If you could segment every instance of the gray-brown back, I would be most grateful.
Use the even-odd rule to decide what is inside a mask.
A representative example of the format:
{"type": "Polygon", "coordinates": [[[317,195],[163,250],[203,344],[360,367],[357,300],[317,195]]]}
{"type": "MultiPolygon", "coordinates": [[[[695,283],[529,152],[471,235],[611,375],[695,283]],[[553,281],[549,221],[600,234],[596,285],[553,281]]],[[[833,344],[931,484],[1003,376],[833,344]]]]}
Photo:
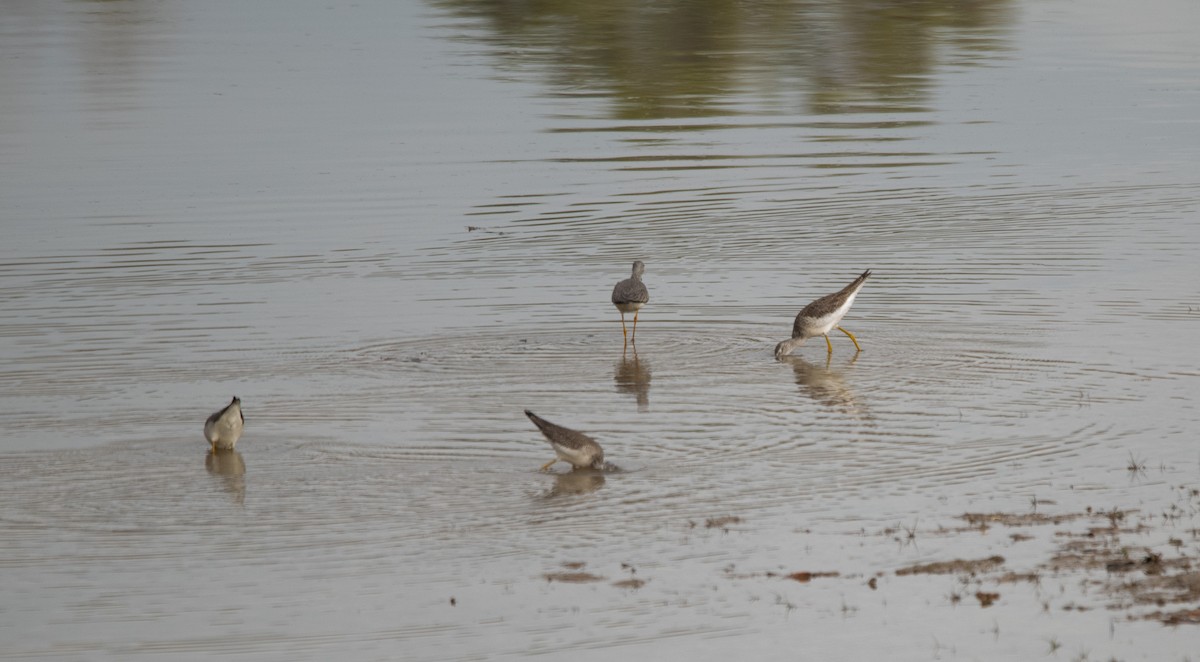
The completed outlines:
{"type": "Polygon", "coordinates": [[[797,316],[793,328],[793,337],[799,337],[803,332],[805,319],[817,319],[825,317],[831,314],[843,305],[848,298],[856,293],[862,286],[871,274],[871,270],[867,270],[857,277],[854,281],[838,292],[821,297],[804,307],[797,316]]]}
{"type": "Polygon", "coordinates": [[[612,304],[642,303],[648,303],[649,299],[648,290],[640,278],[644,270],[644,264],[640,261],[634,261],[631,277],[617,283],[612,294],[612,304]]]}
{"type": "Polygon", "coordinates": [[[589,446],[598,446],[597,442],[586,434],[552,423],[528,410],[523,411],[550,442],[571,449],[579,449],[589,446]]]}

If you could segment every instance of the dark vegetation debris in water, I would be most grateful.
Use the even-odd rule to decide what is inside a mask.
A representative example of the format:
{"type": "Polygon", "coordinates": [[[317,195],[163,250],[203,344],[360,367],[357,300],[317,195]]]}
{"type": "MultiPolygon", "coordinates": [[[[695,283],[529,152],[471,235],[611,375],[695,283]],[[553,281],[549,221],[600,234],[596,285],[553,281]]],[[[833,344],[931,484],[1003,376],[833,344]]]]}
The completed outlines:
{"type": "Polygon", "coordinates": [[[592,574],[588,572],[578,571],[580,572],[560,572],[546,573],[542,576],[549,582],[574,583],[584,583],[605,581],[604,577],[592,574]]]}
{"type": "MultiPolygon", "coordinates": [[[[718,528],[728,533],[729,526],[733,524],[738,524],[743,522],[742,518],[737,516],[718,516],[707,518],[704,523],[704,528],[711,529],[718,528]]],[[[698,524],[694,521],[689,520],[688,524],[690,528],[695,528],[698,524]]]]}
{"type": "MultiPolygon", "coordinates": [[[[1065,612],[1087,612],[1099,608],[1124,613],[1129,620],[1153,620],[1169,626],[1200,625],[1200,557],[1196,552],[1196,541],[1200,539],[1200,527],[1183,528],[1180,521],[1200,514],[1200,490],[1184,486],[1179,487],[1184,504],[1157,515],[1126,509],[1087,509],[1078,512],[966,513],[958,517],[967,523],[965,527],[929,529],[934,535],[978,534],[992,527],[1020,528],[1018,532],[998,535],[1014,544],[1037,540],[1050,544],[1043,559],[1013,568],[1005,557],[997,554],[976,558],[958,558],[903,566],[891,572],[902,581],[929,581],[925,577],[953,575],[958,587],[948,594],[949,605],[960,605],[973,594],[982,609],[996,605],[1002,594],[996,587],[1024,584],[1039,586],[1048,579],[1076,582],[1086,594],[1075,599],[1042,600],[1043,611],[1053,607],[1065,612]],[[1148,536],[1167,526],[1172,532],[1158,537],[1148,536]]],[[[849,574],[834,570],[775,570],[739,572],[731,562],[723,571],[728,580],[781,579],[807,584],[817,579],[851,579],[865,590],[879,590],[884,571],[849,574]]],[[[574,584],[610,581],[606,577],[586,571],[583,561],[561,562],[562,570],[543,573],[545,581],[574,584]]],[[[631,563],[621,562],[620,569],[627,577],[610,582],[617,589],[638,590],[648,583],[631,563]]],[[[703,519],[703,528],[727,531],[731,525],[744,523],[741,517],[726,515],[703,519]]],[[[778,599],[789,611],[797,607],[784,597],[778,599]]],[[[898,529],[886,529],[882,534],[896,537],[898,529]]],[[[689,519],[687,528],[696,529],[701,523],[689,519]]],[[[915,538],[916,522],[911,528],[901,527],[915,538]]]]}
{"type": "Polygon", "coordinates": [[[968,574],[973,575],[995,569],[1006,561],[1003,556],[995,555],[983,559],[971,560],[959,559],[955,560],[914,565],[896,570],[895,575],[902,576],[920,574],[968,574]]]}

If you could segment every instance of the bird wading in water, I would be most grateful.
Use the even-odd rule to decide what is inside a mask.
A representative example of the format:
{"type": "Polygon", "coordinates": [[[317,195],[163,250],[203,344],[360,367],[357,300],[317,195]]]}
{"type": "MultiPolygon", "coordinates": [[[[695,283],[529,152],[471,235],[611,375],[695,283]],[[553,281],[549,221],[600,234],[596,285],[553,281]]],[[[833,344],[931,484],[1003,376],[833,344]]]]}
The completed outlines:
{"type": "Polygon", "coordinates": [[[822,335],[826,340],[829,353],[832,353],[832,345],[827,334],[835,328],[848,336],[854,344],[857,351],[862,351],[854,335],[838,325],[851,307],[858,293],[871,273],[869,269],[840,291],[820,298],[805,306],[798,314],[795,319],[791,338],[781,342],[775,348],[775,358],[780,358],[788,355],[810,338],[822,335]]]}
{"type": "Polygon", "coordinates": [[[210,442],[214,454],[219,450],[233,450],[242,433],[244,425],[244,419],[241,408],[241,400],[235,395],[229,405],[209,416],[204,427],[205,438],[210,442]]]}
{"type": "Polygon", "coordinates": [[[540,470],[545,471],[558,461],[564,461],[570,463],[574,469],[589,467],[600,470],[606,467],[603,450],[597,442],[586,434],[552,423],[538,416],[529,410],[524,410],[525,414],[539,429],[555,451],[556,457],[542,466],[540,470]]]}
{"type": "Polygon", "coordinates": [[[612,292],[612,303],[620,311],[623,334],[627,342],[635,342],[638,312],[649,300],[648,291],[641,278],[646,266],[640,261],[634,261],[632,267],[632,273],[630,278],[618,282],[612,292]],[[632,339],[626,330],[624,315],[629,312],[634,313],[632,339]]]}

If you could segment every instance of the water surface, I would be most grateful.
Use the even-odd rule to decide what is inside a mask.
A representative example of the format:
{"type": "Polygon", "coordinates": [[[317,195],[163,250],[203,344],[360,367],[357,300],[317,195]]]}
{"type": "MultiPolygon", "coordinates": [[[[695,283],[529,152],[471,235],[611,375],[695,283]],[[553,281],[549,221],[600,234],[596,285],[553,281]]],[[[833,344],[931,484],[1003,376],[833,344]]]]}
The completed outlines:
{"type": "Polygon", "coordinates": [[[1137,509],[1159,527],[1137,546],[1179,539],[1178,554],[1196,555],[1195,510],[1163,518],[1197,476],[1200,301],[1195,260],[1200,243],[1197,10],[1189,3],[855,3],[564,3],[523,7],[447,0],[422,4],[44,2],[10,7],[0,25],[0,372],[1,658],[113,659],[277,656],[288,659],[473,659],[551,654],[598,660],[626,651],[652,659],[780,657],[799,646],[825,659],[1031,659],[1057,640],[1068,658],[1180,659],[1195,649],[1195,627],[1162,628],[1134,604],[1117,611],[1071,572],[1005,589],[992,609],[949,601],[957,578],[897,578],[894,569],[924,561],[1003,554],[1015,570],[1042,562],[1055,539],[936,535],[964,511],[1137,509]],[[867,267],[875,271],[845,322],[865,351],[838,333],[830,356],[819,338],[781,362],[770,354],[803,304],[843,286],[867,267]],[[523,408],[598,437],[618,472],[537,473],[552,452],[521,413],[523,408]],[[640,316],[637,346],[624,347],[609,291],[641,258],[652,300],[640,316]],[[235,453],[206,457],[202,421],[235,393],[244,399],[246,432],[235,453]],[[800,585],[767,574],[835,570],[839,578],[800,585]]]}

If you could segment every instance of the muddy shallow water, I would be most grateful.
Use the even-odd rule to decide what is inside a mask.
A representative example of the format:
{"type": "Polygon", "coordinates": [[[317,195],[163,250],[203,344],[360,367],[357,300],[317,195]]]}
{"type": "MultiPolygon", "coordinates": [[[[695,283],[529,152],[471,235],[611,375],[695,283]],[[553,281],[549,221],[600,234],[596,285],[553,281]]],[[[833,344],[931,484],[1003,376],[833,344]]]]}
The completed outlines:
{"type": "Polygon", "coordinates": [[[16,8],[0,24],[0,372],[0,659],[192,659],[209,656],[296,659],[480,659],[530,656],[661,659],[1033,659],[1181,660],[1196,655],[1200,500],[1197,251],[1200,247],[1196,11],[1189,3],[1158,0],[1153,9],[990,1],[955,7],[849,3],[643,7],[637,3],[522,8],[451,1],[391,4],[43,3],[16,8]],[[874,272],[843,323],[860,341],[815,339],[780,362],[770,353],[804,303],[843,286],[868,267],[874,272]],[[522,413],[524,408],[597,437],[617,471],[537,472],[553,454],[522,413]],[[641,312],[636,346],[624,346],[610,288],[641,258],[652,302],[641,312]],[[247,429],[235,452],[207,455],[202,421],[236,394],[243,399],[247,429]]]}

